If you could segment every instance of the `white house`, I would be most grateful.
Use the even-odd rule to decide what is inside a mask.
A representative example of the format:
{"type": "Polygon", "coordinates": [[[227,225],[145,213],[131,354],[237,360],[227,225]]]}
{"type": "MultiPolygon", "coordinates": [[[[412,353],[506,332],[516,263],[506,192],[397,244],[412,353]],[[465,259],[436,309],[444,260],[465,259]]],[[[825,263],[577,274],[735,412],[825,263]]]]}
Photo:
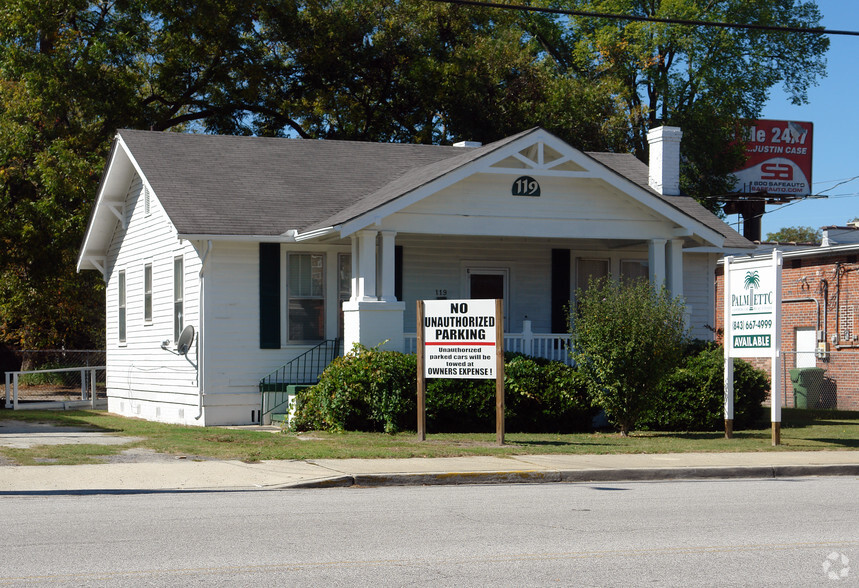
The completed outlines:
{"type": "Polygon", "coordinates": [[[254,423],[260,421],[260,380],[323,341],[341,338],[348,350],[354,342],[408,351],[414,344],[416,299],[503,297],[506,328],[513,350],[534,338],[549,342],[543,351],[553,353],[566,329],[566,306],[591,275],[644,275],[686,298],[692,335],[712,339],[715,261],[723,250],[753,246],[689,197],[679,196],[679,129],[664,127],[651,131],[651,169],[628,154],[580,152],[539,127],[487,145],[436,146],[120,131],[115,139],[79,257],[78,270],[100,270],[106,282],[108,407],[111,412],[166,422],[206,425],[254,423]],[[176,354],[176,339],[189,324],[197,330],[187,355],[176,354]]]}

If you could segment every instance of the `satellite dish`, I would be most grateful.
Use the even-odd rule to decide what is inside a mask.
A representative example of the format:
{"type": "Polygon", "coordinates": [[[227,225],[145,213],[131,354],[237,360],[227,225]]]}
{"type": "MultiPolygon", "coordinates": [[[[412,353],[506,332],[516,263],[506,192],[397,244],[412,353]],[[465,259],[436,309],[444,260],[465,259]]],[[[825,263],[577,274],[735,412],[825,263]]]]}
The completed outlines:
{"type": "Polygon", "coordinates": [[[186,355],[194,339],[195,333],[194,327],[192,325],[188,325],[182,331],[177,342],[177,351],[179,355],[186,355]]]}

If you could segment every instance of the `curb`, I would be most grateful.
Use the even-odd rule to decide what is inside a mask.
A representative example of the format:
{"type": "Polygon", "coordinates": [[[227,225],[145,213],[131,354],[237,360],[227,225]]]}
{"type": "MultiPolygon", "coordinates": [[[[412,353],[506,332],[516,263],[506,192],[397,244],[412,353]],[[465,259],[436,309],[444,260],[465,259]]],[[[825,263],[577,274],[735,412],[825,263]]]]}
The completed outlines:
{"type": "Polygon", "coordinates": [[[681,468],[641,468],[573,470],[538,470],[482,472],[364,474],[346,475],[285,485],[280,488],[301,489],[341,487],[365,487],[498,484],[525,483],[559,483],[719,479],[778,478],[818,476],[859,476],[859,464],[837,464],[831,465],[734,466],[691,467],[681,468]]]}

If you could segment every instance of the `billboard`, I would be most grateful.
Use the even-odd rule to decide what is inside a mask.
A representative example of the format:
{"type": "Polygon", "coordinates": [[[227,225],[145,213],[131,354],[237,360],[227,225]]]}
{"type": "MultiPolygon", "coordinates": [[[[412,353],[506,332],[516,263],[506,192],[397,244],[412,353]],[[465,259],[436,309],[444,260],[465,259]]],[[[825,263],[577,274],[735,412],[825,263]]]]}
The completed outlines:
{"type": "Polygon", "coordinates": [[[734,172],[737,179],[735,191],[742,193],[762,193],[791,197],[803,197],[811,194],[812,180],[812,152],[813,124],[808,122],[757,120],[752,122],[742,132],[748,158],[743,168],[734,172]]]}

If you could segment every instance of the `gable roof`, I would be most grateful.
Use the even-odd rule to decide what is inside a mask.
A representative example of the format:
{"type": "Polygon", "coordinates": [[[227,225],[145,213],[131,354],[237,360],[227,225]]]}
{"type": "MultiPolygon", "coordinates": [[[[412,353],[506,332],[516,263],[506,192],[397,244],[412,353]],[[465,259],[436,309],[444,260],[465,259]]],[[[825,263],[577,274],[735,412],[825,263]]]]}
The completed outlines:
{"type": "Polygon", "coordinates": [[[477,148],[408,144],[229,136],[126,130],[118,132],[85,239],[80,259],[101,249],[91,243],[105,240],[109,223],[116,219],[104,211],[95,222],[102,201],[112,205],[125,196],[120,187],[125,176],[126,187],[132,173],[138,173],[155,194],[180,236],[255,237],[283,238],[289,230],[304,235],[321,232],[368,215],[442,179],[466,172],[481,160],[535,138],[552,141],[601,168],[609,170],[625,187],[649,202],[668,204],[673,218],[723,237],[723,247],[744,248],[754,246],[690,197],[661,195],[648,186],[648,167],[630,154],[577,152],[543,129],[535,128],[477,148]],[[104,196],[109,187],[113,192],[109,199],[104,196]]]}
{"type": "Polygon", "coordinates": [[[470,150],[446,146],[229,136],[122,130],[118,136],[128,148],[176,228],[180,234],[245,235],[281,235],[291,229],[302,230],[343,210],[364,196],[417,168],[455,158],[470,150]]]}
{"type": "Polygon", "coordinates": [[[624,153],[586,152],[586,154],[604,165],[613,171],[659,197],[682,212],[724,236],[725,240],[723,247],[728,248],[752,248],[756,245],[744,237],[691,197],[687,196],[671,196],[659,194],[649,186],[649,171],[648,166],[633,155],[624,153]]]}

